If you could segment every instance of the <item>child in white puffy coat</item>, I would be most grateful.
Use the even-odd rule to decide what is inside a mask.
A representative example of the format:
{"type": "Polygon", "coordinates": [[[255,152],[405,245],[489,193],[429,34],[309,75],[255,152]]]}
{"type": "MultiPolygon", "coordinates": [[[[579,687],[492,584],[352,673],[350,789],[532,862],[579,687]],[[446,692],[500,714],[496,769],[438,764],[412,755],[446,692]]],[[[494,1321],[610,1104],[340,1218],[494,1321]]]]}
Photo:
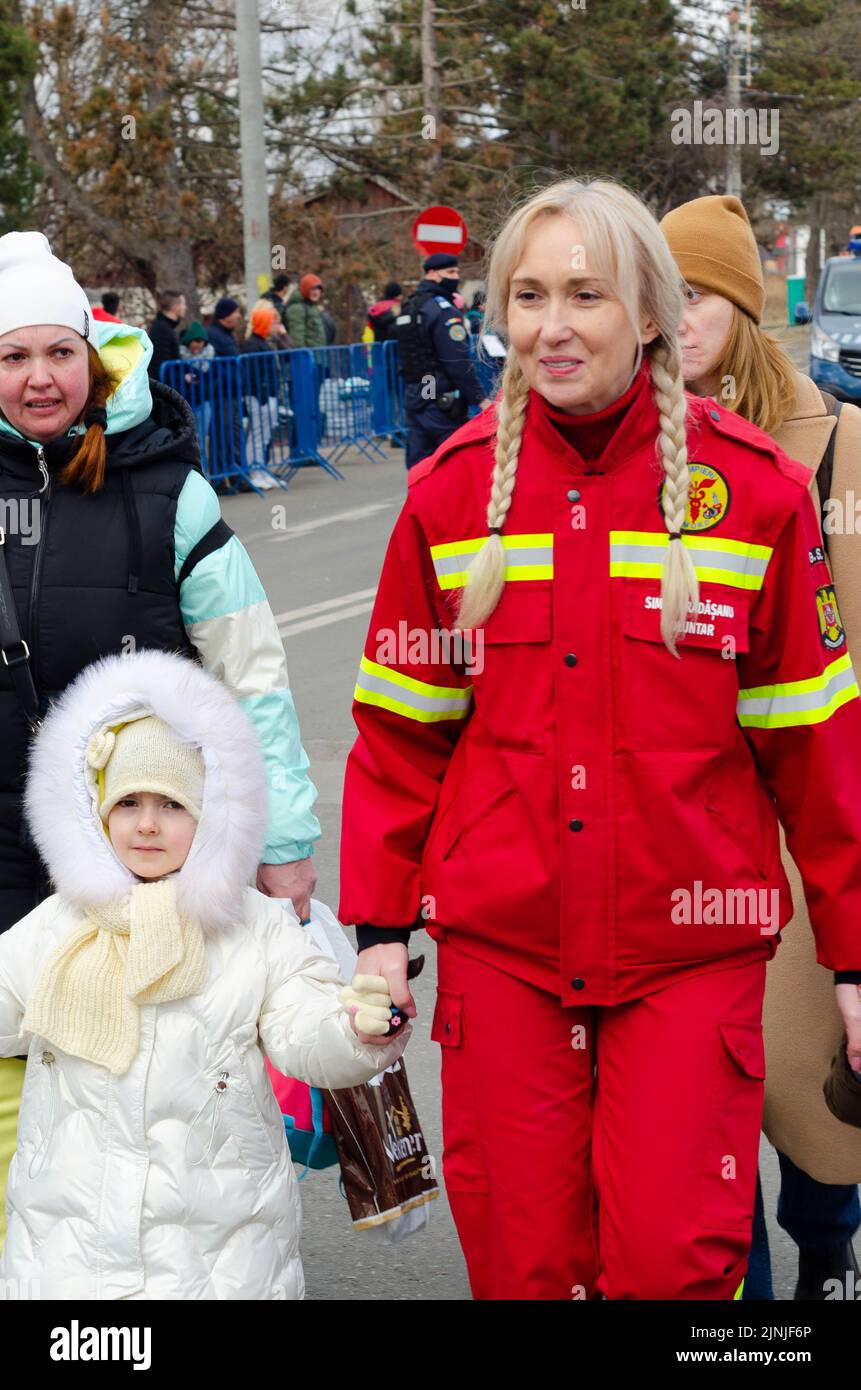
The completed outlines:
{"type": "Polygon", "coordinates": [[[240,707],[217,681],[192,663],[163,652],[105,658],[84,671],[51,710],[35,742],[26,797],[29,824],[57,891],[0,938],[0,1058],[28,1053],[16,1148],[7,1185],[7,1238],[0,1262],[0,1275],[44,1299],[289,1299],[302,1297],[299,1197],[284,1128],[265,1070],[264,1055],[281,1071],[318,1087],[340,1088],[362,1083],[398,1059],[409,1034],[407,1027],[378,1047],[361,1041],[339,999],[338,967],[318,952],[287,901],[264,897],[251,886],[265,839],[267,804],[264,764],[255,732],[240,707]]]}

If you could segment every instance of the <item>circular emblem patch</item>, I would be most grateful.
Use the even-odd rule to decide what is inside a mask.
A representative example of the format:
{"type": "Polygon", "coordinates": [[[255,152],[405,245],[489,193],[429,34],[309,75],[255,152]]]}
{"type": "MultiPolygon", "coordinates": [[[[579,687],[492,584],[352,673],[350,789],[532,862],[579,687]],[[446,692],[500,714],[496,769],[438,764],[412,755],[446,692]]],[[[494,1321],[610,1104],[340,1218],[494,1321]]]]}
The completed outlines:
{"type": "Polygon", "coordinates": [[[460,323],[454,323],[449,329],[449,335],[452,340],[459,341],[464,341],[467,336],[465,328],[460,323]]]}
{"type": "MultiPolygon", "coordinates": [[[[691,479],[686,514],[682,529],[686,532],[699,532],[707,530],[718,524],[726,516],[730,502],[730,490],[724,477],[713,466],[700,462],[690,462],[688,466],[691,479]]],[[[664,483],[662,483],[659,495],[659,504],[662,503],[664,483]]]]}

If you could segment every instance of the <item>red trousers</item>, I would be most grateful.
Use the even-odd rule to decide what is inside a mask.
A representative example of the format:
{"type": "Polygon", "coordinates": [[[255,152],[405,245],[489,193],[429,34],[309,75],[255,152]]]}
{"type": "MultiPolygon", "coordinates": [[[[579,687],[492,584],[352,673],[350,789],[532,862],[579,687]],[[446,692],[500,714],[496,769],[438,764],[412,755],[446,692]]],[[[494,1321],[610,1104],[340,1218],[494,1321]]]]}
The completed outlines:
{"type": "Polygon", "coordinates": [[[445,943],[438,950],[439,987],[431,1037],[441,1044],[445,1184],[467,1264],[473,1296],[478,1299],[732,1299],[744,1276],[751,1237],[765,1071],[761,1021],[766,962],[700,974],[619,1007],[563,1008],[557,998],[445,943]]]}

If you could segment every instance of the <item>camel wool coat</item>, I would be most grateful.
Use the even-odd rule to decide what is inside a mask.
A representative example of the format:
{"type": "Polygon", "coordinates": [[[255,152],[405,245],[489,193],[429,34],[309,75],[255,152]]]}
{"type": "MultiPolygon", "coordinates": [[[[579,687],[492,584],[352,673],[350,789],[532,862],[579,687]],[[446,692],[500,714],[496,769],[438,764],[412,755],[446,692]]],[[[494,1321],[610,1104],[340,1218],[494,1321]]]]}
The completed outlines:
{"type": "MultiPolygon", "coordinates": [[[[781,934],[781,944],[768,969],[764,1011],[766,1059],[766,1090],[763,1128],[770,1142],[812,1178],[826,1184],[853,1184],[861,1181],[861,1130],[838,1121],[825,1106],[822,1088],[843,1033],[843,1023],[836,1005],[833,975],[815,961],[815,943],[798,871],[788,854],[781,834],[783,861],[793,892],[795,914],[781,934]]],[[[843,506],[843,530],[826,536],[828,557],[850,653],[854,655],[856,673],[861,661],[861,508],[856,521],[856,498],[861,503],[861,409],[844,403],[837,423],[831,496],[843,506]]],[[[773,436],[789,456],[811,467],[811,494],[820,514],[822,505],[814,479],[836,421],[828,416],[819,390],[809,377],[797,372],[797,394],[792,414],[773,436]]]]}

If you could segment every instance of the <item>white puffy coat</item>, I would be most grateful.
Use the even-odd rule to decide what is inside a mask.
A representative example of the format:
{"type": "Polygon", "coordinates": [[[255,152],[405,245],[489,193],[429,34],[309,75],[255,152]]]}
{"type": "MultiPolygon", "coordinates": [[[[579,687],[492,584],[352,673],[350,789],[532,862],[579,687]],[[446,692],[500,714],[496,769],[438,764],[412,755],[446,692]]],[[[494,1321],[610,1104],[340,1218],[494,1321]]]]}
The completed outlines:
{"type": "Polygon", "coordinates": [[[146,653],[131,690],[122,658],[109,658],[84,672],[65,695],[37,740],[27,800],[31,828],[59,891],[0,937],[0,1057],[28,1053],[15,1154],[7,1183],[7,1238],[0,1262],[0,1277],[25,1281],[44,1299],[289,1299],[302,1297],[299,1194],[282,1121],[264,1066],[264,1053],[278,1069],[321,1088],[359,1085],[395,1060],[403,1049],[406,1032],[382,1047],[360,1045],[337,998],[338,967],[319,953],[287,902],[268,898],[248,886],[266,827],[258,809],[262,773],[252,727],[211,676],[165,653],[146,653]],[[119,1078],[36,1037],[20,1039],[25,1003],[46,955],[83,917],[81,902],[126,891],[136,881],[119,861],[94,814],[83,751],[91,731],[145,707],[203,746],[207,772],[202,814],[190,855],[176,875],[178,898],[203,921],[210,978],[198,996],[141,1008],[141,1045],[131,1069],[119,1078]],[[216,859],[211,857],[213,829],[218,836],[216,859]]]}

